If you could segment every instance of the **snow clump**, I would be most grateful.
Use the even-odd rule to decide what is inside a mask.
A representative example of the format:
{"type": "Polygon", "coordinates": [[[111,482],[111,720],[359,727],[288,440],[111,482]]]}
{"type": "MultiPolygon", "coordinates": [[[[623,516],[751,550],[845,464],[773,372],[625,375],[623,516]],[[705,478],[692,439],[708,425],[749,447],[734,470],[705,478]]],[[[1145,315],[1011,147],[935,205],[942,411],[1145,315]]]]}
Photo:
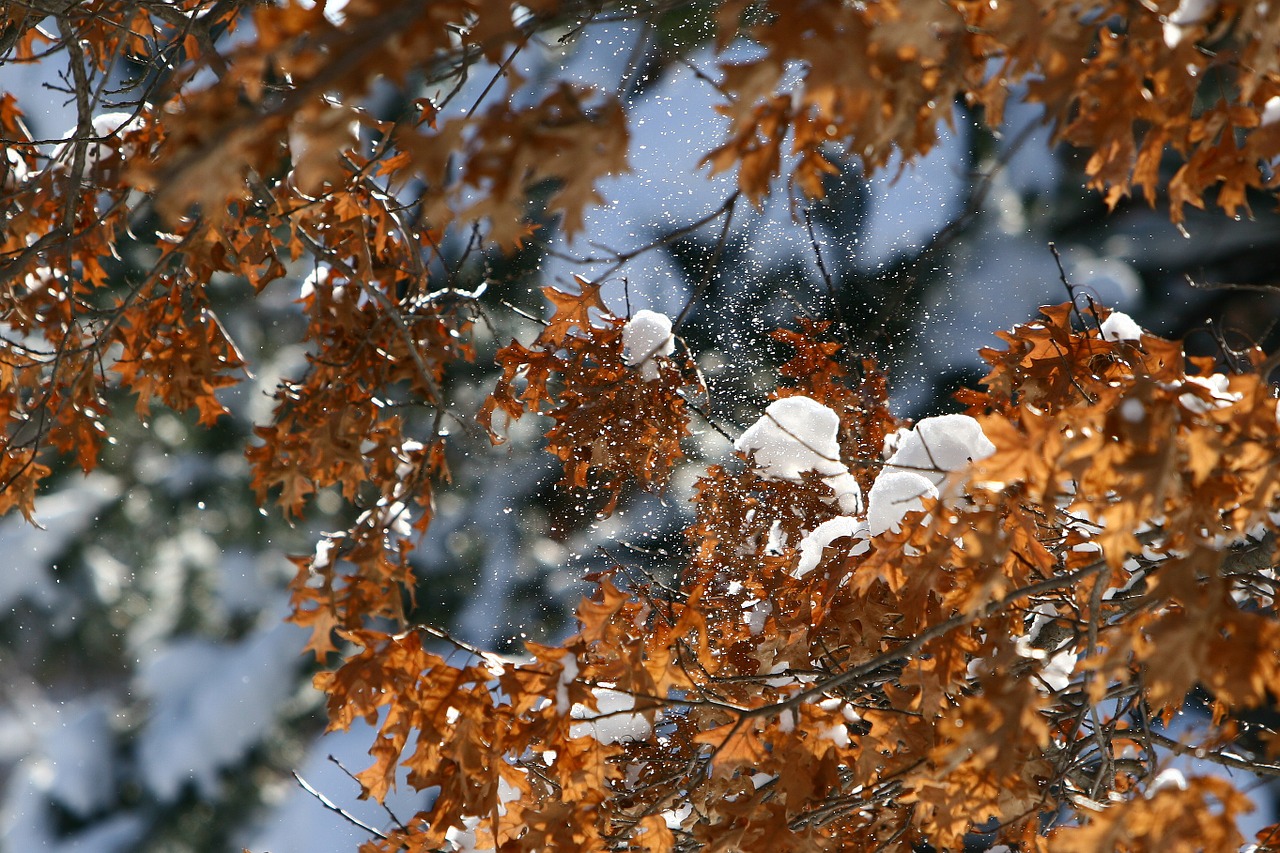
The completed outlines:
{"type": "Polygon", "coordinates": [[[1216,8],[1217,0],[1180,0],[1178,7],[1166,18],[1163,27],[1163,38],[1168,48],[1172,49],[1178,46],[1191,28],[1206,25],[1216,8]]]}
{"type": "Polygon", "coordinates": [[[753,453],[757,469],[765,478],[798,481],[803,473],[811,470],[828,477],[847,472],[839,457],[838,435],[839,419],[834,411],[809,397],[798,395],[775,400],[767,407],[764,415],[745,431],[735,443],[735,449],[744,453],[753,453]]]}
{"type": "Polygon", "coordinates": [[[842,512],[852,514],[862,512],[862,494],[855,478],[841,462],[838,440],[839,417],[833,410],[806,396],[797,395],[776,400],[767,407],[764,415],[735,442],[735,449],[743,453],[754,453],[755,465],[761,476],[769,479],[799,481],[805,471],[814,471],[823,476],[835,493],[842,512]]]}
{"type": "Polygon", "coordinates": [[[872,537],[889,530],[899,531],[902,518],[909,512],[923,509],[923,498],[939,498],[939,489],[950,472],[961,471],[973,461],[984,459],[994,454],[996,449],[975,419],[966,415],[944,415],[921,420],[914,428],[899,431],[886,439],[887,462],[873,485],[868,498],[868,528],[872,537]]]}
{"type": "Polygon", "coordinates": [[[752,598],[742,604],[743,621],[752,636],[757,636],[764,630],[768,617],[773,611],[772,603],[766,600],[752,598]]]}
{"type": "Polygon", "coordinates": [[[877,478],[870,491],[867,523],[870,536],[877,536],[889,530],[900,531],[900,522],[907,513],[924,509],[923,499],[927,497],[935,500],[938,496],[937,488],[931,480],[916,472],[885,469],[877,478]]]}
{"type": "Polygon", "coordinates": [[[936,486],[941,485],[949,472],[964,470],[970,462],[984,459],[995,453],[996,448],[987,438],[980,425],[974,418],[966,415],[942,415],[921,420],[914,428],[897,432],[893,443],[894,449],[881,474],[901,471],[919,474],[936,486]]]}
{"type": "Polygon", "coordinates": [[[1262,114],[1260,120],[1260,126],[1266,126],[1280,122],[1280,96],[1273,96],[1265,102],[1262,114]]]}
{"type": "Polygon", "coordinates": [[[668,356],[673,353],[675,344],[671,319],[664,314],[645,309],[637,312],[630,318],[622,330],[623,352],[624,363],[630,367],[639,367],[643,380],[650,381],[658,379],[658,369],[655,356],[668,356]]]}
{"type": "Polygon", "coordinates": [[[1115,342],[1124,341],[1139,341],[1143,334],[1141,327],[1128,315],[1114,310],[1100,325],[1100,331],[1104,340],[1115,342]]]}
{"type": "MultiPolygon", "coordinates": [[[[451,853],[492,853],[493,847],[479,847],[476,831],[481,822],[480,818],[473,816],[462,816],[462,827],[450,826],[446,831],[445,839],[450,846],[451,853]]],[[[506,815],[506,804],[518,800],[521,795],[520,789],[510,783],[499,775],[498,784],[497,815],[506,815]]]]}
{"type": "Polygon", "coordinates": [[[1216,373],[1207,377],[1195,376],[1187,377],[1187,384],[1195,384],[1209,391],[1211,400],[1207,401],[1194,392],[1186,392],[1178,396],[1181,406],[1194,413],[1202,414],[1211,410],[1227,407],[1242,399],[1242,394],[1230,392],[1228,377],[1224,374],[1216,373]]]}
{"type": "Polygon", "coordinates": [[[849,550],[849,556],[858,556],[870,550],[868,522],[849,516],[839,516],[821,524],[806,536],[799,545],[799,561],[790,574],[797,578],[802,578],[818,566],[824,549],[836,539],[843,537],[851,537],[854,541],[849,550]]]}
{"type": "MultiPolygon", "coordinates": [[[[576,656],[573,652],[566,652],[561,658],[562,670],[557,684],[556,701],[557,713],[563,715],[569,708],[568,686],[576,679],[579,673],[576,656]]],[[[575,709],[581,706],[575,705],[575,709]]]]}
{"type": "Polygon", "coordinates": [[[1159,791],[1165,789],[1174,789],[1182,791],[1188,790],[1188,783],[1184,774],[1176,768],[1169,767],[1159,772],[1149,787],[1146,796],[1149,800],[1159,791]]]}
{"type": "Polygon", "coordinates": [[[26,181],[29,176],[29,170],[26,163],[15,148],[6,148],[0,156],[0,189],[11,192],[17,189],[19,185],[26,181]]]}
{"type": "Polygon", "coordinates": [[[1038,691],[1055,693],[1066,689],[1070,684],[1078,658],[1076,654],[1068,648],[1060,651],[1050,657],[1038,674],[1039,681],[1043,684],[1037,686],[1038,691]]]}
{"type": "MultiPolygon", "coordinates": [[[[119,144],[121,159],[128,161],[138,152],[135,144],[124,141],[125,137],[140,130],[145,126],[141,117],[127,112],[108,112],[94,116],[91,121],[93,140],[86,144],[83,167],[87,172],[94,164],[112,157],[112,148],[106,141],[113,138],[121,140],[119,144]]],[[[61,168],[69,167],[74,156],[73,143],[63,142],[54,149],[50,159],[61,168]]],[[[64,139],[71,140],[78,134],[78,128],[73,128],[64,135],[64,139]]]]}

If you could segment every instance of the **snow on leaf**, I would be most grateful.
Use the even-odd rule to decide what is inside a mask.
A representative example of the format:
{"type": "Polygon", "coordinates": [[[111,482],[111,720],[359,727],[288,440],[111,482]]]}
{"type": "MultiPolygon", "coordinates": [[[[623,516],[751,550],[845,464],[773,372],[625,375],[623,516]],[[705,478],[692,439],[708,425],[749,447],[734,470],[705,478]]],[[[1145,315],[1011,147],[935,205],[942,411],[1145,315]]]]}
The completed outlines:
{"type": "Polygon", "coordinates": [[[798,548],[800,557],[792,571],[793,577],[802,578],[816,568],[821,559],[824,549],[832,544],[836,539],[849,537],[854,540],[847,552],[852,556],[864,553],[869,546],[866,540],[869,534],[868,523],[849,516],[839,516],[822,523],[802,540],[798,548]]]}
{"type": "Polygon", "coordinates": [[[1140,341],[1143,336],[1142,328],[1128,315],[1118,311],[1113,311],[1102,322],[1100,326],[1100,332],[1104,340],[1111,341],[1140,341]]]}

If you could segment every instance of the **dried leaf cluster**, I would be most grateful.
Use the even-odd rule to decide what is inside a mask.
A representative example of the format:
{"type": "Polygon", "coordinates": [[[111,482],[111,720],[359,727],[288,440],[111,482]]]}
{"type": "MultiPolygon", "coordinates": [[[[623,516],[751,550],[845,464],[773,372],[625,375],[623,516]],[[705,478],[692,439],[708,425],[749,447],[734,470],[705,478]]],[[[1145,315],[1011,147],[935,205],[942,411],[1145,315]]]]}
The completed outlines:
{"type": "MultiPolygon", "coordinates": [[[[699,484],[688,559],[675,588],[634,577],[623,565],[599,578],[599,590],[579,606],[579,631],[560,646],[529,645],[526,659],[503,658],[458,644],[463,664],[428,652],[422,642],[447,635],[420,627],[395,635],[348,632],[361,651],[319,681],[339,729],[360,716],[380,726],[373,766],[360,777],[374,796],[384,795],[401,763],[414,787],[440,789],[434,806],[368,850],[433,850],[469,832],[477,846],[507,849],[872,849],[881,844],[959,849],[974,834],[1024,850],[1232,850],[1244,843],[1235,824],[1250,802],[1222,778],[1169,776],[1162,757],[1180,746],[1162,728],[1195,689],[1209,697],[1214,722],[1194,748],[1211,759],[1267,772],[1276,747],[1265,740],[1245,760],[1239,740],[1252,710],[1268,705],[1280,662],[1273,563],[1280,480],[1270,454],[1280,436],[1275,396],[1256,373],[1206,374],[1174,343],[1149,335],[1114,342],[1063,304],[1005,335],[1007,349],[987,351],[986,391],[968,394],[970,409],[997,451],[947,480],[942,496],[863,547],[837,536],[812,572],[795,572],[805,534],[837,515],[830,487],[816,476],[793,482],[765,477],[743,463],[712,467],[699,484]]],[[[853,382],[813,326],[781,335],[797,349],[784,395],[823,388],[849,447],[883,443],[895,428],[870,365],[853,382]]],[[[576,333],[610,342],[614,330],[585,323],[576,333]]]]}

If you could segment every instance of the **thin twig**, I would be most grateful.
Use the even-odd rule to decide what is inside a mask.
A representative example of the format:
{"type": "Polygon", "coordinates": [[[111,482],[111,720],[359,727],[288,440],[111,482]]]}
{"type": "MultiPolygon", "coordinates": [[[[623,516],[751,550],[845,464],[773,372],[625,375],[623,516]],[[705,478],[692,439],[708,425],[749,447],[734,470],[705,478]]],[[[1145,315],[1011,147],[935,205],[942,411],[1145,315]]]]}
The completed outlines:
{"type": "Polygon", "coordinates": [[[819,271],[824,283],[831,306],[831,311],[836,320],[838,336],[843,340],[848,338],[848,328],[832,276],[825,263],[813,224],[812,213],[812,207],[806,207],[803,213],[805,226],[819,271]]]}
{"type": "Polygon", "coordinates": [[[312,796],[324,807],[336,813],[355,826],[381,839],[387,839],[388,835],[367,824],[334,803],[310,784],[296,771],[292,771],[292,775],[303,790],[312,796]]]}
{"type": "MultiPolygon", "coordinates": [[[[362,784],[358,778],[334,755],[329,754],[326,759],[335,765],[350,779],[358,784],[362,784]]],[[[393,822],[402,830],[407,829],[406,824],[398,818],[391,808],[384,801],[380,805],[393,822]]]]}
{"type": "Polygon", "coordinates": [[[1273,283],[1259,283],[1225,282],[1212,283],[1207,281],[1195,281],[1190,274],[1184,273],[1184,278],[1189,286],[1198,290],[1243,290],[1256,291],[1273,294],[1280,293],[1280,281],[1273,283]]]}
{"type": "Polygon", "coordinates": [[[1147,736],[1155,743],[1179,755],[1185,755],[1224,766],[1243,770],[1260,775],[1280,777],[1280,765],[1245,759],[1225,752],[1208,750],[1200,747],[1189,746],[1155,731],[1148,731],[1147,736]]]}
{"type": "Polygon", "coordinates": [[[470,119],[474,114],[499,80],[503,77],[512,62],[528,42],[529,35],[527,32],[522,39],[516,44],[502,63],[498,67],[485,87],[465,114],[465,119],[470,119]]]}
{"type": "Polygon", "coordinates": [[[696,304],[702,299],[713,280],[727,240],[737,202],[740,196],[740,192],[734,192],[726,200],[722,208],[724,220],[716,246],[707,264],[701,279],[682,310],[673,323],[672,335],[678,334],[696,304]]]}

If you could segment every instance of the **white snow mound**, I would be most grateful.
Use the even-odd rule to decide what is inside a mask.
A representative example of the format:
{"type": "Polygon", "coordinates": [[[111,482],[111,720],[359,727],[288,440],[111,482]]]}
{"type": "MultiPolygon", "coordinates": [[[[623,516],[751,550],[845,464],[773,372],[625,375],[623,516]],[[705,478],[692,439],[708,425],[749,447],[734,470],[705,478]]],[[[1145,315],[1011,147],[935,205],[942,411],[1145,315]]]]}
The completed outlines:
{"type": "Polygon", "coordinates": [[[1207,377],[1195,376],[1187,377],[1186,384],[1194,384],[1208,390],[1212,401],[1206,401],[1196,394],[1191,392],[1182,393],[1179,397],[1179,402],[1190,411],[1200,414],[1216,409],[1227,407],[1242,399],[1243,394],[1231,392],[1229,378],[1225,375],[1218,372],[1207,377]]]}
{"type": "Polygon", "coordinates": [[[823,480],[835,491],[837,505],[842,513],[846,515],[861,515],[864,511],[864,503],[861,488],[853,474],[846,470],[827,477],[823,480]]]}
{"type": "Polygon", "coordinates": [[[658,355],[671,355],[675,345],[672,320],[664,314],[646,309],[637,312],[630,318],[622,330],[623,352],[624,363],[631,367],[642,367],[653,364],[653,358],[658,355]]]}
{"type": "Polygon", "coordinates": [[[735,449],[744,453],[754,453],[756,467],[765,478],[799,481],[804,472],[815,471],[828,477],[848,472],[840,461],[838,441],[839,418],[834,411],[809,397],[798,395],[775,400],[767,407],[764,415],[743,433],[735,443],[735,449]]]}
{"type": "Polygon", "coordinates": [[[923,510],[923,497],[938,498],[938,492],[934,482],[922,474],[913,471],[891,470],[885,468],[877,478],[870,491],[867,524],[870,535],[877,536],[889,530],[899,531],[902,518],[909,512],[923,510]]]}
{"type": "Polygon", "coordinates": [[[1143,334],[1141,327],[1127,314],[1116,311],[1110,314],[1100,325],[1100,330],[1104,340],[1113,341],[1139,341],[1143,334]]]}
{"type": "Polygon", "coordinates": [[[935,486],[941,485],[949,472],[963,470],[972,461],[984,459],[995,453],[996,448],[986,437],[977,421],[970,416],[952,414],[923,419],[911,429],[898,434],[895,450],[880,475],[894,471],[903,471],[922,475],[935,486]]]}
{"type": "Polygon", "coordinates": [[[869,531],[867,522],[848,516],[838,516],[823,523],[806,535],[799,545],[799,561],[791,573],[795,578],[802,578],[818,566],[824,549],[836,539],[843,537],[851,537],[855,540],[849,550],[849,554],[855,556],[866,552],[869,548],[869,531]]]}

